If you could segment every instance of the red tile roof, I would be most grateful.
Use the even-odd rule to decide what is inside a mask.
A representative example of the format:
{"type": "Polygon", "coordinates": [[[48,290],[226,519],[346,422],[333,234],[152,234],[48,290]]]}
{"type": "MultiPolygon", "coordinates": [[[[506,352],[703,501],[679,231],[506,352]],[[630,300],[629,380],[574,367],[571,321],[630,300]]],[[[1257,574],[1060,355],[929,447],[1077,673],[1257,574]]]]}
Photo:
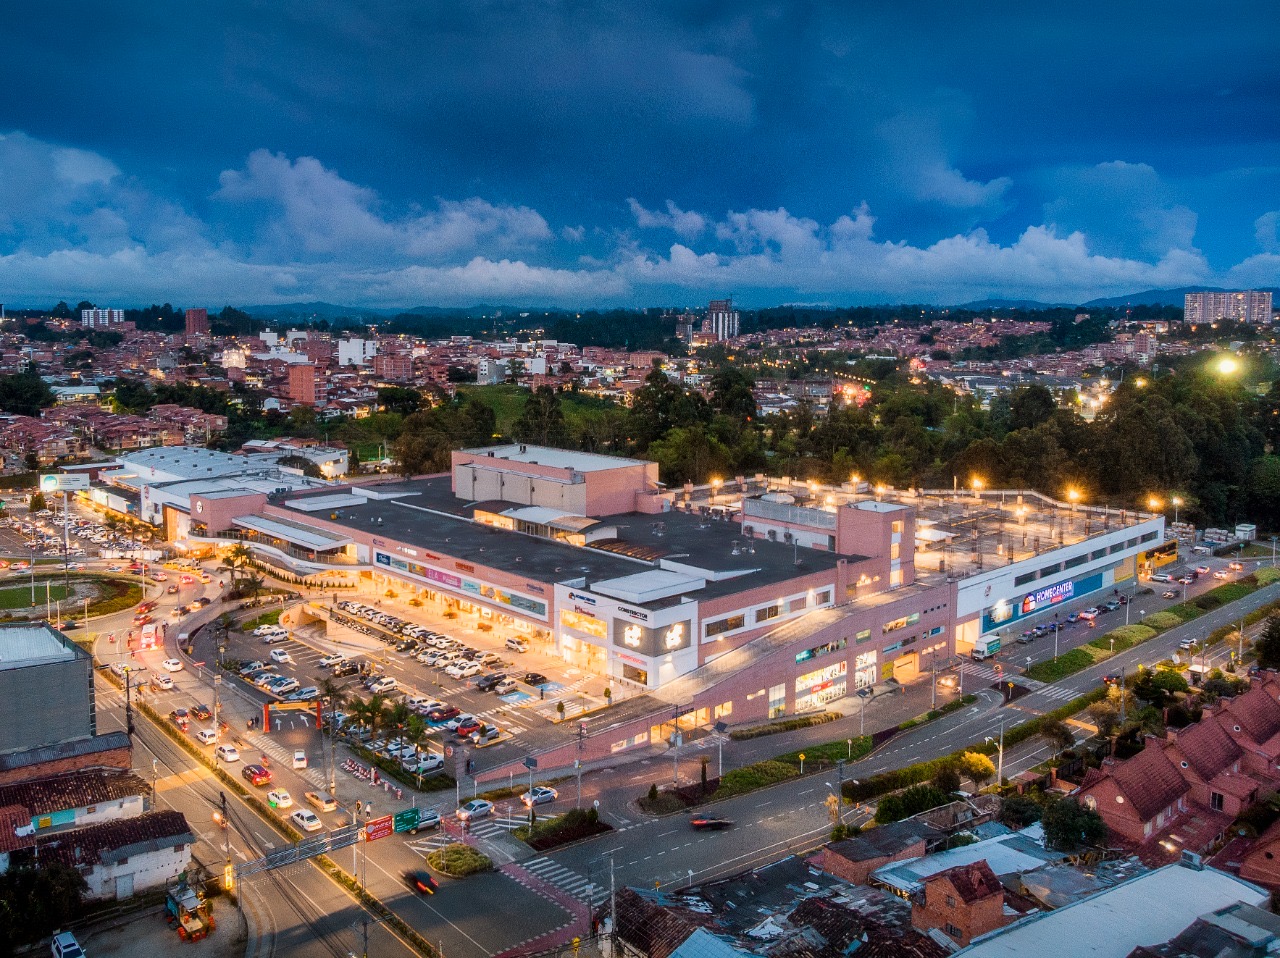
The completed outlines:
{"type": "Polygon", "coordinates": [[[944,880],[950,883],[962,900],[970,904],[997,895],[1003,895],[1003,887],[999,880],[985,860],[979,860],[968,864],[957,866],[932,875],[924,880],[926,887],[931,883],[944,880]]]}
{"type": "Polygon", "coordinates": [[[191,844],[195,840],[182,813],[174,811],[161,811],[134,818],[107,822],[72,831],[52,834],[38,841],[38,856],[41,861],[55,859],[73,867],[97,865],[105,861],[113,862],[121,857],[117,853],[125,849],[136,851],[191,844]]]}
{"type": "Polygon", "coordinates": [[[0,786],[0,807],[15,805],[24,806],[33,815],[80,808],[146,794],[150,789],[143,780],[130,772],[118,771],[114,772],[88,771],[0,786]]]}
{"type": "Polygon", "coordinates": [[[1260,744],[1264,743],[1280,732],[1280,703],[1276,697],[1276,684],[1270,681],[1252,686],[1248,691],[1226,703],[1221,711],[1214,717],[1225,725],[1233,726],[1239,725],[1244,733],[1254,742],[1260,744]]]}
{"type": "Polygon", "coordinates": [[[1210,721],[1201,721],[1180,731],[1176,738],[1176,746],[1183,754],[1193,770],[1203,780],[1210,779],[1239,760],[1243,752],[1218,722],[1210,721]]]}
{"type": "Polygon", "coordinates": [[[1146,748],[1128,760],[1118,763],[1111,768],[1111,775],[1129,802],[1144,821],[1152,819],[1162,810],[1170,806],[1190,791],[1190,786],[1166,755],[1161,743],[1150,743],[1146,748]]]}

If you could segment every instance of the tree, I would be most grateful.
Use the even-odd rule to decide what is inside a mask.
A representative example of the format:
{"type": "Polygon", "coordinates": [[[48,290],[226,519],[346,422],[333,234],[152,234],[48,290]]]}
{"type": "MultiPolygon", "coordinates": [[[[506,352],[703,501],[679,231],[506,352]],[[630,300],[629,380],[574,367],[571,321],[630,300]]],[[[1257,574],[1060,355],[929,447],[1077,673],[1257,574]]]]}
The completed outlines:
{"type": "Polygon", "coordinates": [[[1071,747],[1075,742],[1074,732],[1065,722],[1058,720],[1051,720],[1041,725],[1040,734],[1054,749],[1055,757],[1064,750],[1071,747]]]}
{"type": "Polygon", "coordinates": [[[84,895],[89,886],[76,868],[56,862],[44,862],[36,864],[11,865],[10,869],[0,877],[0,953],[11,953],[13,946],[37,941],[64,926],[80,915],[84,895]]]}
{"type": "Polygon", "coordinates": [[[1104,700],[1090,705],[1087,710],[1101,736],[1110,737],[1119,725],[1119,712],[1117,707],[1110,702],[1104,700]]]}
{"type": "Polygon", "coordinates": [[[1039,384],[1034,384],[1015,391],[1010,403],[1009,432],[1021,429],[1033,429],[1052,417],[1057,408],[1056,400],[1048,388],[1039,384]]]}
{"type": "Polygon", "coordinates": [[[302,455],[289,455],[278,459],[277,464],[283,468],[290,468],[299,470],[305,476],[312,478],[323,478],[323,474],[319,466],[313,461],[302,455]]]}
{"type": "Polygon", "coordinates": [[[875,820],[879,825],[904,819],[936,807],[947,804],[951,799],[949,795],[931,784],[925,783],[912,786],[898,793],[884,796],[879,800],[875,820]]]}
{"type": "Polygon", "coordinates": [[[1257,659],[1257,664],[1264,669],[1275,669],[1280,668],[1280,616],[1270,616],[1262,634],[1256,642],[1254,648],[1257,659]]]}
{"type": "Polygon", "coordinates": [[[1043,810],[1040,804],[1028,797],[1015,795],[1005,799],[1002,804],[999,819],[1002,824],[1014,829],[1024,828],[1040,820],[1043,814],[1043,810]]]}
{"type": "Polygon", "coordinates": [[[31,497],[29,505],[29,513],[37,513],[47,509],[47,504],[44,496],[42,492],[37,491],[31,497]]]}
{"type": "Polygon", "coordinates": [[[959,766],[961,773],[975,782],[979,788],[996,775],[996,767],[989,757],[982,753],[965,751],[960,757],[959,766]]]}
{"type": "Polygon", "coordinates": [[[396,386],[378,388],[378,402],[386,411],[408,416],[416,412],[421,408],[423,399],[422,395],[418,390],[396,386]]]}
{"type": "Polygon", "coordinates": [[[544,385],[536,388],[529,397],[520,416],[513,426],[513,434],[517,441],[562,448],[568,444],[569,433],[557,393],[548,386],[544,385]]]}
{"type": "Polygon", "coordinates": [[[947,794],[953,794],[961,789],[961,780],[959,771],[956,765],[952,763],[946,763],[934,775],[931,780],[931,784],[947,794]]]}
{"type": "Polygon", "coordinates": [[[54,406],[54,396],[52,390],[33,369],[13,375],[0,376],[0,411],[25,416],[38,417],[41,409],[54,406]]]}
{"type": "Polygon", "coordinates": [[[1042,820],[1047,843],[1051,847],[1064,852],[1072,852],[1083,846],[1095,846],[1105,839],[1107,832],[1105,824],[1096,811],[1082,806],[1073,798],[1062,798],[1052,803],[1045,809],[1042,820]]]}

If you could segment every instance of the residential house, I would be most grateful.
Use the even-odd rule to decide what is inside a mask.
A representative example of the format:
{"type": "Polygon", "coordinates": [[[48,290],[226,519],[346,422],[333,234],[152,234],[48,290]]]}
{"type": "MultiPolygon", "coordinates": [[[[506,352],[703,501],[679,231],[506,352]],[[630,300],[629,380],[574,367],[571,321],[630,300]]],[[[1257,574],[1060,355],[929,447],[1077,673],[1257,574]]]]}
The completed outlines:
{"type": "Polygon", "coordinates": [[[1017,913],[1005,914],[1005,888],[984,859],[951,868],[925,878],[922,891],[912,899],[912,924],[918,931],[927,932],[938,929],[959,946],[966,946],[975,939],[1008,924],[1017,913]]]}

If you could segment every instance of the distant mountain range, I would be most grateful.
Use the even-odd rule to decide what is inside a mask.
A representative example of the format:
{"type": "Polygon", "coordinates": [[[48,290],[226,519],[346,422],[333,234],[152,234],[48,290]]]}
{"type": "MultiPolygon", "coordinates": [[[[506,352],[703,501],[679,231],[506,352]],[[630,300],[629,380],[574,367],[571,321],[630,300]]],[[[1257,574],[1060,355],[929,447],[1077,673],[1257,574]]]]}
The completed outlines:
{"type": "Polygon", "coordinates": [[[1067,303],[1051,304],[1030,300],[1021,300],[990,298],[961,304],[958,308],[975,311],[981,311],[1007,309],[1026,310],[1039,310],[1064,307],[1069,308],[1075,305],[1067,303]]]}
{"type": "MultiPolygon", "coordinates": [[[[1223,292],[1228,290],[1220,288],[1201,286],[1191,286],[1171,289],[1153,289],[1124,296],[1095,299],[1082,305],[1087,306],[1118,307],[1144,305],[1153,306],[1165,305],[1182,307],[1184,303],[1184,298],[1187,293],[1202,292],[1223,292]]],[[[1263,287],[1263,291],[1271,291],[1274,298],[1280,298],[1280,289],[1263,287]]]]}

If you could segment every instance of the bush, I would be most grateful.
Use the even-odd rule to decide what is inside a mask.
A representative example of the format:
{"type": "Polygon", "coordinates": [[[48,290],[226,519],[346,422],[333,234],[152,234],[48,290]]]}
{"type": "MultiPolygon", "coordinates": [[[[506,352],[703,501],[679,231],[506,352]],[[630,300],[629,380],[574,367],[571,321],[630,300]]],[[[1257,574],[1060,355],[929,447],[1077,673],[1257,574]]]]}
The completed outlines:
{"type": "Polygon", "coordinates": [[[1050,659],[1035,663],[1024,673],[1026,677],[1048,683],[1057,681],[1094,664],[1095,660],[1093,655],[1082,646],[1068,651],[1059,656],[1056,661],[1050,659]]]}
{"type": "Polygon", "coordinates": [[[539,821],[529,826],[523,826],[514,830],[513,835],[540,852],[565,844],[611,830],[610,826],[600,821],[596,808],[585,809],[575,808],[560,816],[539,821]]]}
{"type": "Polygon", "coordinates": [[[1119,627],[1094,640],[1090,644],[1100,648],[1110,649],[1110,640],[1115,639],[1115,650],[1118,652],[1147,641],[1157,634],[1155,628],[1141,624],[1132,624],[1119,627]]]}
{"type": "MultiPolygon", "coordinates": [[[[651,796],[645,796],[639,800],[638,805],[645,812],[656,815],[663,815],[683,811],[689,807],[683,799],[676,795],[666,792],[651,796]]],[[[655,786],[651,793],[657,791],[655,786]]]]}
{"type": "Polygon", "coordinates": [[[859,760],[871,751],[873,744],[872,736],[852,736],[852,747],[847,740],[841,740],[809,746],[776,756],[773,761],[799,766],[799,754],[804,753],[806,767],[812,770],[833,766],[840,760],[859,760]]]}
{"type": "Polygon", "coordinates": [[[755,726],[734,730],[729,733],[729,737],[733,740],[745,740],[763,736],[783,733],[802,729],[831,722],[842,717],[839,713],[826,712],[769,723],[765,725],[755,726]]]}
{"type": "Polygon", "coordinates": [[[1012,796],[1004,800],[999,817],[1000,822],[1010,828],[1019,829],[1026,827],[1041,819],[1043,812],[1041,805],[1032,799],[1024,796],[1012,796]]]}
{"type": "Polygon", "coordinates": [[[434,850],[427,855],[427,863],[434,869],[450,877],[458,878],[492,870],[494,866],[490,859],[475,849],[462,843],[452,843],[442,848],[434,850]]]}
{"type": "Polygon", "coordinates": [[[949,795],[931,784],[917,784],[909,787],[899,793],[884,796],[878,804],[875,820],[879,825],[901,820],[947,803],[951,800],[949,795]]]}
{"type": "Polygon", "coordinates": [[[1165,631],[1183,624],[1183,620],[1177,615],[1170,611],[1166,610],[1150,614],[1144,618],[1143,624],[1151,627],[1159,632],[1165,631]]]}
{"type": "Polygon", "coordinates": [[[722,778],[712,799],[717,800],[748,792],[798,776],[798,770],[791,765],[781,761],[764,761],[727,772],[722,778]]]}

